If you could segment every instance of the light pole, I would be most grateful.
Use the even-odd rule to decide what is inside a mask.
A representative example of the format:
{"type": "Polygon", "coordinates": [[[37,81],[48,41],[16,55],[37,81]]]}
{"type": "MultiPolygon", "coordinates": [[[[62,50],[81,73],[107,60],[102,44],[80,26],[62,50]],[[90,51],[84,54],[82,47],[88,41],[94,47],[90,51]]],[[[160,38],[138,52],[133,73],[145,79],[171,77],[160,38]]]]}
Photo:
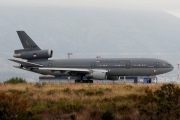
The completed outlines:
{"type": "Polygon", "coordinates": [[[70,55],[72,55],[72,53],[67,53],[68,55],[68,59],[70,59],[70,55]]]}
{"type": "Polygon", "coordinates": [[[101,58],[101,56],[96,56],[96,58],[101,58]]]}

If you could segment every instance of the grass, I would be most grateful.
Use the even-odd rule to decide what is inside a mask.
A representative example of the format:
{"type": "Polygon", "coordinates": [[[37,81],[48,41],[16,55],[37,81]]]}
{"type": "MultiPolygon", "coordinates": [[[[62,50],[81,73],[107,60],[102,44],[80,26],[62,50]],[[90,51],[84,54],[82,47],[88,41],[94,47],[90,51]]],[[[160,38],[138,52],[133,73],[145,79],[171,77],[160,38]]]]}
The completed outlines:
{"type": "MultiPolygon", "coordinates": [[[[153,113],[147,113],[147,109],[150,107],[145,107],[141,106],[141,99],[146,99],[146,94],[155,94],[152,92],[159,93],[154,97],[160,99],[156,96],[160,94],[158,91],[164,85],[160,84],[58,84],[48,83],[44,84],[36,83],[29,83],[11,84],[5,83],[7,84],[0,84],[0,92],[4,94],[11,95],[17,94],[23,99],[28,100],[28,104],[27,109],[35,118],[48,120],[49,119],[73,119],[82,120],[87,119],[85,120],[98,119],[107,119],[105,118],[114,119],[132,119],[134,120],[149,119],[148,115],[153,113]]],[[[148,104],[147,105],[151,104],[151,100],[148,104]]],[[[180,114],[178,113],[175,115],[177,116],[180,114]]],[[[152,103],[156,105],[156,102],[152,103]]],[[[155,108],[152,109],[155,110],[155,108]]]]}

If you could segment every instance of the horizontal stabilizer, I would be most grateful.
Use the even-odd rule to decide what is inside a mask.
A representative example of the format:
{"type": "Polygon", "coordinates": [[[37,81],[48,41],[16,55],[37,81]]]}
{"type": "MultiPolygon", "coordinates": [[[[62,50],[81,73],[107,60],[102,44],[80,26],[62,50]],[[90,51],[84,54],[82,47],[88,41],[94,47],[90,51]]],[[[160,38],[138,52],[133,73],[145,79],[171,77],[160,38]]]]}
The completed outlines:
{"type": "Polygon", "coordinates": [[[13,59],[8,59],[8,60],[21,64],[26,67],[42,67],[43,65],[38,64],[34,63],[21,61],[13,59]]]}

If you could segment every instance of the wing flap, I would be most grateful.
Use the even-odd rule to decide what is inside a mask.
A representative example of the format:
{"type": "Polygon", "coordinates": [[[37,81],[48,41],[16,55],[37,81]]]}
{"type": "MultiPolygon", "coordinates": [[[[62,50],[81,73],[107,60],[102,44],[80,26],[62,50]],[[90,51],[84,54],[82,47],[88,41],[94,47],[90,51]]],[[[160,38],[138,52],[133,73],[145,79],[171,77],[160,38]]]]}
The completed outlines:
{"type": "Polygon", "coordinates": [[[60,71],[71,71],[84,72],[90,72],[90,70],[88,69],[74,68],[42,68],[44,67],[38,69],[43,70],[47,70],[60,71]]]}
{"type": "Polygon", "coordinates": [[[8,60],[24,65],[22,66],[31,67],[42,67],[43,65],[38,64],[29,62],[21,61],[13,59],[8,59],[8,60]]]}

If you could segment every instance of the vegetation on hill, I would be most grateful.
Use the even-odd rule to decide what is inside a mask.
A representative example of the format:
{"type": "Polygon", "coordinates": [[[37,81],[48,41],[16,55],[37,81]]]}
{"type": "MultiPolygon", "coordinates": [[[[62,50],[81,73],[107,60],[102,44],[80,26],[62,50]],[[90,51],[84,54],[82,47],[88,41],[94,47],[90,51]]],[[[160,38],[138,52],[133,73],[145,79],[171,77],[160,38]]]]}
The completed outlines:
{"type": "Polygon", "coordinates": [[[20,83],[26,83],[26,80],[21,78],[15,77],[12,78],[4,82],[5,83],[17,84],[20,83]]]}
{"type": "Polygon", "coordinates": [[[27,84],[0,84],[0,119],[8,120],[11,119],[16,120],[27,119],[41,119],[50,120],[54,119],[81,120],[93,120],[91,119],[100,120],[145,120],[161,120],[180,119],[180,89],[178,85],[170,84],[162,84],[164,85],[156,84],[92,84],[51,84],[29,83],[27,84]]]}

